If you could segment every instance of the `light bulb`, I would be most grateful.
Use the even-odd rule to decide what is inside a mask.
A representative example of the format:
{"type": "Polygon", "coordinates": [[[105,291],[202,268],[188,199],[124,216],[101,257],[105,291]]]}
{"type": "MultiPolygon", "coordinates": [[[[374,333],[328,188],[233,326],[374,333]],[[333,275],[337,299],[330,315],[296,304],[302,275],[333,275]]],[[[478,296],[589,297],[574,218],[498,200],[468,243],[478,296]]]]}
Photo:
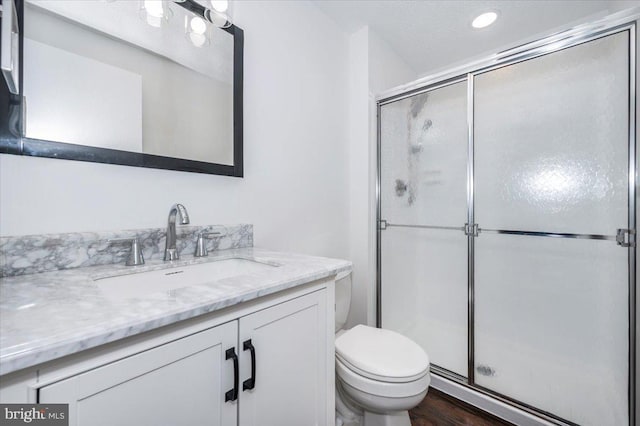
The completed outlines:
{"type": "Polygon", "coordinates": [[[190,26],[192,31],[197,34],[201,35],[205,33],[207,28],[205,22],[202,18],[198,17],[193,17],[190,22],[190,26]]]}
{"type": "Polygon", "coordinates": [[[205,18],[215,26],[219,28],[229,28],[232,24],[229,18],[226,14],[218,12],[214,10],[207,9],[205,12],[205,18]]]}
{"type": "Polygon", "coordinates": [[[475,28],[484,28],[494,23],[499,15],[495,12],[487,12],[478,16],[473,20],[472,25],[475,28]]]}
{"type": "Polygon", "coordinates": [[[172,17],[173,13],[170,7],[167,5],[166,0],[141,0],[140,3],[139,15],[141,19],[150,25],[156,28],[162,28],[168,21],[172,17]]]}
{"type": "Polygon", "coordinates": [[[190,42],[196,47],[202,47],[209,44],[209,38],[207,34],[208,25],[205,20],[198,16],[192,17],[184,16],[185,31],[185,35],[190,42]]]}
{"type": "Polygon", "coordinates": [[[211,4],[214,10],[218,12],[223,13],[227,11],[229,5],[228,0],[211,0],[211,4]]]}
{"type": "Polygon", "coordinates": [[[193,33],[189,33],[189,38],[193,45],[197,47],[201,47],[205,45],[207,42],[207,37],[203,34],[193,33]]]}
{"type": "Polygon", "coordinates": [[[152,17],[159,18],[164,17],[164,11],[163,7],[162,0],[144,0],[144,7],[148,15],[152,17]]]}

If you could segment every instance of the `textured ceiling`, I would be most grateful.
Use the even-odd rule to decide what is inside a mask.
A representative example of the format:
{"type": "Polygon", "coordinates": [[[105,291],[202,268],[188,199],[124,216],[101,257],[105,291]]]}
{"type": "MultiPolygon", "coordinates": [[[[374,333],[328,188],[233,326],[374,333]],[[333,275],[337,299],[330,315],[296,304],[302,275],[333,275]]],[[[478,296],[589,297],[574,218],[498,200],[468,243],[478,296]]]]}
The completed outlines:
{"type": "Polygon", "coordinates": [[[484,1],[423,0],[419,1],[397,0],[314,0],[315,4],[338,23],[346,32],[351,33],[366,25],[388,43],[390,47],[406,61],[419,76],[455,63],[459,63],[482,54],[494,52],[537,35],[541,35],[573,23],[582,22],[588,17],[599,16],[632,7],[640,6],[640,0],[630,1],[593,0],[587,1],[572,0],[484,1]],[[492,26],[478,30],[471,27],[471,22],[478,14],[490,10],[499,10],[500,17],[492,26]]]}

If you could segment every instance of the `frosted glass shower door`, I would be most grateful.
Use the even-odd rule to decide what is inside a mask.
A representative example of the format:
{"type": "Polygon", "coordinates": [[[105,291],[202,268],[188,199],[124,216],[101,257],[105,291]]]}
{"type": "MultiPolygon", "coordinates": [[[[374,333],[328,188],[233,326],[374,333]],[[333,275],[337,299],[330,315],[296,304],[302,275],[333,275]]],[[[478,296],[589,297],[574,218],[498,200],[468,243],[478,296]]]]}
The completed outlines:
{"type": "Polygon", "coordinates": [[[475,220],[481,231],[474,241],[475,351],[475,384],[566,420],[583,425],[628,425],[628,249],[615,244],[616,229],[628,227],[629,161],[629,31],[625,31],[529,60],[480,74],[474,77],[475,220]]]}
{"type": "Polygon", "coordinates": [[[381,272],[382,300],[381,319],[383,327],[400,332],[418,342],[427,352],[433,364],[463,376],[467,375],[467,239],[462,230],[467,216],[467,154],[466,82],[461,82],[382,105],[380,110],[381,152],[380,187],[381,213],[386,229],[381,232],[381,272]]]}

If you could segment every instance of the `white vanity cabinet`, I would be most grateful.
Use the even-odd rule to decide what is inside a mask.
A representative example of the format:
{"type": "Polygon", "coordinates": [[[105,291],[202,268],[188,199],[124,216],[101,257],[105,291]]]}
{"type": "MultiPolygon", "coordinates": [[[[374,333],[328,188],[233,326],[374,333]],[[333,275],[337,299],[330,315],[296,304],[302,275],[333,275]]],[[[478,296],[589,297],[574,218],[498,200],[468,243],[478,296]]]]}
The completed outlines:
{"type": "Polygon", "coordinates": [[[225,349],[237,347],[237,322],[234,321],[126,358],[44,387],[39,389],[39,403],[69,403],[69,424],[86,426],[143,425],[235,425],[237,416],[235,404],[224,403],[225,391],[233,387],[233,364],[225,359],[225,349]]]}
{"type": "MultiPolygon", "coordinates": [[[[175,426],[179,425],[262,426],[322,426],[333,424],[333,351],[328,307],[333,305],[333,289],[324,288],[299,295],[273,298],[269,304],[242,311],[233,319],[233,313],[222,317],[230,321],[176,339],[84,372],[49,383],[37,385],[37,401],[41,403],[70,403],[70,426],[175,426]],[[237,382],[237,399],[232,393],[237,382]]],[[[51,378],[57,374],[47,373],[51,378]]]]}
{"type": "Polygon", "coordinates": [[[333,385],[333,356],[329,367],[327,353],[329,349],[333,355],[333,347],[327,348],[327,313],[326,298],[316,292],[249,315],[240,319],[239,324],[241,372],[241,378],[255,377],[255,382],[241,380],[239,408],[239,426],[306,426],[327,426],[327,380],[333,385]],[[254,349],[255,370],[252,376],[251,345],[254,349]]]}

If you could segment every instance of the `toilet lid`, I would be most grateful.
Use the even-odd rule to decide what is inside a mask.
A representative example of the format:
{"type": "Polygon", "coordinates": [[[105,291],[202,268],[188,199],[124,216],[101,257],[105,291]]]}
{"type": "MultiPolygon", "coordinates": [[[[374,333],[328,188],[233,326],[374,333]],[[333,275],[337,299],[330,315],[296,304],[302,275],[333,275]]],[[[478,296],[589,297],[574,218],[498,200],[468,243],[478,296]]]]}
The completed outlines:
{"type": "Polygon", "coordinates": [[[375,328],[362,325],[357,325],[339,336],[335,341],[336,353],[337,357],[348,365],[353,367],[365,376],[382,381],[411,381],[425,375],[429,367],[429,358],[423,349],[410,339],[398,333],[388,330],[375,328]]]}

